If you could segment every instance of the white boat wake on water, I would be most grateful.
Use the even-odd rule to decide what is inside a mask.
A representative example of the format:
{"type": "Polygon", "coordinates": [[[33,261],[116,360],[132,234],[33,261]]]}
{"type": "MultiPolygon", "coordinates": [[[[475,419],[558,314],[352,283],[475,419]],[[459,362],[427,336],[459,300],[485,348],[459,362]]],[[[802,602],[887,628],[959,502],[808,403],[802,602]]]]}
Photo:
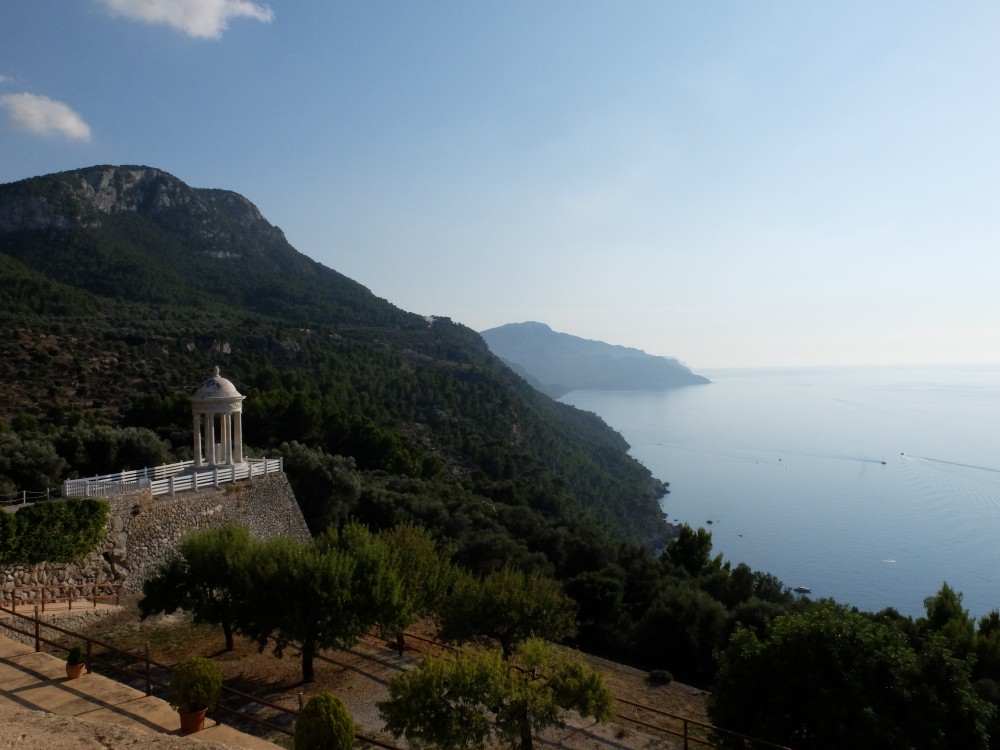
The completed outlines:
{"type": "Polygon", "coordinates": [[[965,468],[996,473],[1000,473],[1000,468],[995,468],[969,464],[927,457],[902,454],[905,458],[915,459],[930,462],[965,468]]]}

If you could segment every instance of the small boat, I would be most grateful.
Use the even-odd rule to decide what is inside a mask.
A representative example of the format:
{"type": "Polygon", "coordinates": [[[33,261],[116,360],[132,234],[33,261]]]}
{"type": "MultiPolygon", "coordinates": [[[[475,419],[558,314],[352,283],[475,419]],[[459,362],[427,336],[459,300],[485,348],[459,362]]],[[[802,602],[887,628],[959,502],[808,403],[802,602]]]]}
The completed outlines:
{"type": "Polygon", "coordinates": [[[803,594],[807,594],[812,593],[811,588],[803,586],[795,586],[792,590],[796,593],[803,594]]]}

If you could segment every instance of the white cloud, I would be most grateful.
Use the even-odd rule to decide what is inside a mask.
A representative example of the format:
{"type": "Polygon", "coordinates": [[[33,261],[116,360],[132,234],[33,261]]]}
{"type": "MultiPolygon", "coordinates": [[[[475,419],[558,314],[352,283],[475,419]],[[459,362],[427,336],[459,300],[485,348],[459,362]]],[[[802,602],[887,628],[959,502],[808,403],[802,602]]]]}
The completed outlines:
{"type": "Polygon", "coordinates": [[[270,23],[274,15],[269,7],[246,0],[102,0],[104,5],[112,12],[131,19],[156,24],[165,24],[194,37],[207,38],[218,38],[227,29],[230,19],[244,17],[270,23]]]}
{"type": "Polygon", "coordinates": [[[89,141],[91,137],[91,130],[84,120],[67,105],[44,96],[26,93],[0,95],[0,105],[6,109],[9,122],[18,128],[39,135],[60,135],[73,140],[89,141]]]}

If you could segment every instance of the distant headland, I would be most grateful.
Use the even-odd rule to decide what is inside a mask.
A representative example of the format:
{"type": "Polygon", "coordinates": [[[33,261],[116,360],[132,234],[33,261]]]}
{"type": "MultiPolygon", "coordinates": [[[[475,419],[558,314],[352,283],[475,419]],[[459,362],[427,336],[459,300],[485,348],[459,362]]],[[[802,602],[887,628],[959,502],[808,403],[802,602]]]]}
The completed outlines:
{"type": "Polygon", "coordinates": [[[492,352],[541,391],[554,398],[574,390],[649,390],[710,383],[708,379],[693,372],[674,358],[651,355],[641,350],[582,338],[554,331],[544,323],[530,321],[505,325],[479,332],[492,352]]]}

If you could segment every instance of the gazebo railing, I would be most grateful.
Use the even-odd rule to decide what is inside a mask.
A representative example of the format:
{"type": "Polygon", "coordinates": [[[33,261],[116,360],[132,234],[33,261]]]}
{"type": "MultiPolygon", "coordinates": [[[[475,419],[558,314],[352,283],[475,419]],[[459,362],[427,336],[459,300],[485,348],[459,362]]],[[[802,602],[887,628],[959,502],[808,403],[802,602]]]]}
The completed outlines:
{"type": "Polygon", "coordinates": [[[194,491],[205,488],[283,472],[283,458],[247,459],[243,464],[194,467],[194,461],[189,461],[80,479],[66,480],[63,485],[62,497],[67,498],[106,497],[124,494],[148,486],[154,496],[173,495],[179,492],[194,491]]]}

